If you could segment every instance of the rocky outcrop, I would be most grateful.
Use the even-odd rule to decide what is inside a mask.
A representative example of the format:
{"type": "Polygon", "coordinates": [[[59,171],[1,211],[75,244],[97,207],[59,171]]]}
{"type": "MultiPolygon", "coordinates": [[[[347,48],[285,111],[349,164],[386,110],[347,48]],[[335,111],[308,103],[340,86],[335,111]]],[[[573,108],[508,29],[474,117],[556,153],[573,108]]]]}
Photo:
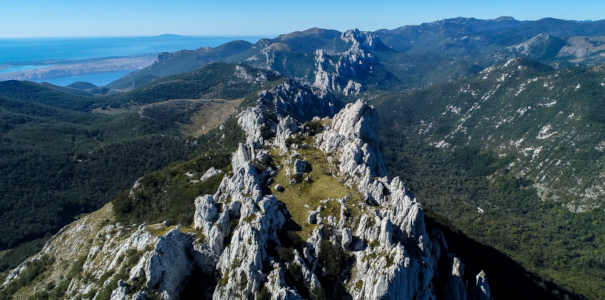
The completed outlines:
{"type": "Polygon", "coordinates": [[[380,38],[366,32],[361,32],[357,29],[351,29],[341,34],[341,38],[343,41],[352,43],[357,48],[367,49],[371,49],[376,48],[377,44],[380,42],[380,38]]]}
{"type": "Polygon", "coordinates": [[[182,233],[177,229],[173,229],[164,236],[156,243],[154,253],[147,261],[145,265],[145,273],[147,280],[145,284],[148,289],[155,289],[162,292],[165,299],[174,299],[178,300],[180,297],[180,293],[183,289],[191,273],[193,266],[193,260],[188,252],[193,240],[190,236],[182,233]]]}
{"type": "Polygon", "coordinates": [[[265,120],[264,115],[262,111],[259,107],[247,108],[243,113],[241,113],[238,119],[238,125],[243,129],[246,134],[247,139],[246,144],[251,145],[257,148],[262,147],[263,141],[261,134],[261,125],[265,124],[265,120]]]}
{"type": "Polygon", "coordinates": [[[486,275],[484,271],[481,271],[476,277],[476,285],[474,289],[469,293],[469,300],[491,300],[491,294],[489,286],[487,280],[486,275]]]}
{"type": "Polygon", "coordinates": [[[254,153],[253,149],[252,149],[246,145],[240,143],[236,152],[233,154],[231,162],[232,166],[234,170],[237,170],[249,162],[254,158],[254,153]]]}
{"type": "MultiPolygon", "coordinates": [[[[256,74],[251,74],[247,71],[245,67],[239,65],[235,67],[235,77],[239,79],[240,81],[248,83],[264,83],[268,81],[268,79],[264,72],[258,70],[256,74]]],[[[232,83],[237,83],[235,82],[229,82],[232,83]]]]}
{"type": "Polygon", "coordinates": [[[369,178],[378,177],[384,177],[386,174],[386,167],[381,153],[379,148],[378,131],[378,116],[375,110],[361,99],[353,104],[349,104],[335,116],[332,122],[332,127],[328,130],[316,136],[316,142],[319,148],[326,153],[332,153],[336,155],[339,163],[339,168],[342,174],[351,177],[353,181],[359,181],[361,177],[368,175],[369,178]]]}
{"type": "Polygon", "coordinates": [[[359,94],[363,89],[361,83],[346,78],[361,78],[371,72],[377,60],[369,51],[382,45],[379,38],[371,34],[354,29],[342,33],[341,40],[351,44],[350,48],[339,56],[338,61],[332,61],[331,57],[322,50],[318,49],[315,54],[315,63],[316,67],[315,76],[315,81],[313,86],[327,91],[335,91],[344,93],[346,95],[359,94]]]}
{"type": "Polygon", "coordinates": [[[276,136],[274,144],[282,149],[286,147],[286,139],[293,134],[298,132],[299,130],[297,122],[291,116],[287,116],[281,119],[277,127],[276,136]]]}
{"type": "Polygon", "coordinates": [[[200,182],[204,182],[210,178],[218,175],[222,173],[223,172],[219,169],[215,169],[214,167],[212,167],[208,169],[200,179],[200,182]]]}
{"type": "MultiPolygon", "coordinates": [[[[467,286],[463,280],[463,263],[456,257],[448,254],[447,244],[441,233],[435,230],[429,235],[425,226],[423,209],[399,178],[387,179],[385,164],[379,147],[377,114],[373,107],[362,101],[349,104],[330,120],[315,119],[313,132],[304,121],[314,111],[321,111],[329,116],[333,105],[323,106],[314,96],[290,83],[279,88],[260,93],[259,105],[240,114],[238,123],[248,135],[247,143],[239,145],[232,157],[232,173],[225,174],[215,194],[198,196],[194,202],[193,227],[182,231],[180,225],[169,227],[165,224],[143,225],[126,230],[123,225],[106,225],[95,233],[100,243],[93,243],[82,269],[99,277],[121,271],[125,279],[112,288],[111,299],[146,299],[156,292],[163,299],[180,299],[181,295],[191,284],[208,285],[205,296],[216,300],[247,299],[301,299],[333,289],[353,299],[435,299],[436,289],[440,289],[452,299],[467,299],[467,286]],[[308,215],[303,215],[301,225],[308,226],[304,240],[284,231],[296,211],[288,206],[301,200],[278,198],[294,189],[307,188],[316,183],[309,177],[315,167],[314,162],[323,160],[338,171],[325,172],[322,178],[338,179],[329,188],[347,187],[344,197],[309,201],[299,208],[308,208],[308,215]],[[286,190],[277,183],[272,194],[267,192],[274,178],[291,181],[286,190]],[[433,286],[437,274],[448,274],[445,286],[433,286]],[[451,270],[438,270],[440,260],[451,257],[451,270]],[[195,274],[203,274],[206,282],[192,282],[195,274]],[[123,259],[138,253],[136,259],[123,259]]],[[[491,297],[484,272],[477,276],[477,286],[468,294],[471,299],[487,299],[491,297]]],[[[67,291],[77,296],[92,292],[95,285],[73,281],[67,291]]],[[[26,264],[9,274],[8,282],[15,280],[27,268],[26,264]]],[[[71,234],[88,230],[83,222],[79,227],[70,229],[71,234]]],[[[220,174],[216,169],[210,169],[200,180],[220,174]]],[[[138,180],[132,191],[141,191],[145,187],[138,180]]],[[[367,47],[376,42],[367,40],[358,44],[367,47]]],[[[60,242],[57,237],[44,251],[60,242]]]]}
{"type": "Polygon", "coordinates": [[[517,55],[534,59],[548,59],[553,58],[557,55],[559,51],[566,43],[565,41],[559,38],[550,35],[546,33],[542,33],[537,35],[522,43],[512,46],[505,48],[509,51],[517,55]]]}
{"type": "Polygon", "coordinates": [[[289,78],[287,81],[269,90],[262,91],[260,94],[259,104],[268,108],[283,116],[291,116],[302,121],[309,120],[316,116],[323,117],[334,115],[341,107],[340,102],[327,91],[313,91],[311,88],[289,78]]]}
{"type": "Polygon", "coordinates": [[[446,300],[462,300],[467,299],[466,294],[467,288],[463,281],[464,269],[464,265],[458,257],[451,255],[452,266],[451,273],[448,279],[448,281],[445,289],[446,293],[446,300]]]}

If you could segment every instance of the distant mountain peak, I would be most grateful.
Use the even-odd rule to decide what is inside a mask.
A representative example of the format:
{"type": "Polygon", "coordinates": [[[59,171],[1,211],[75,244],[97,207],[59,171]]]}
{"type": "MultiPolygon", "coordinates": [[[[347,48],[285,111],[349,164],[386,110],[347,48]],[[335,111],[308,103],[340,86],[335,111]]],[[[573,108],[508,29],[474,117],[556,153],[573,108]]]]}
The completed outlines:
{"type": "Polygon", "coordinates": [[[493,20],[496,21],[516,21],[516,19],[510,16],[503,16],[499,17],[493,20]]]}

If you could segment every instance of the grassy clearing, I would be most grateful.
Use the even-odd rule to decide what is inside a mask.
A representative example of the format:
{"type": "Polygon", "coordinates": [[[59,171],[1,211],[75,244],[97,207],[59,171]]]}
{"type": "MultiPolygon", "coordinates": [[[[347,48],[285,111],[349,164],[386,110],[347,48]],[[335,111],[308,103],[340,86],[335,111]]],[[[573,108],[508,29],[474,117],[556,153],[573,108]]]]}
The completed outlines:
{"type": "Polygon", "coordinates": [[[302,178],[309,176],[312,180],[312,184],[305,181],[292,185],[286,177],[286,168],[293,169],[293,164],[286,164],[286,161],[290,160],[289,155],[279,155],[279,149],[271,149],[271,155],[276,166],[282,166],[278,169],[278,173],[274,178],[274,183],[270,186],[272,193],[276,196],[278,200],[284,203],[294,222],[302,228],[296,233],[305,241],[316,225],[311,225],[306,222],[309,212],[321,205],[327,208],[320,214],[324,217],[331,215],[338,219],[340,215],[340,204],[335,201],[330,201],[326,204],[321,204],[321,200],[342,198],[348,195],[351,199],[347,201],[348,209],[353,218],[357,213],[359,204],[363,203],[363,198],[361,194],[355,190],[349,188],[340,182],[332,173],[336,173],[336,169],[334,165],[328,162],[327,155],[318,149],[312,146],[313,142],[313,137],[300,137],[300,144],[306,143],[310,146],[306,149],[299,148],[296,151],[302,155],[298,158],[307,161],[311,166],[312,170],[302,178]],[[283,193],[275,190],[275,184],[279,184],[286,189],[283,193]],[[309,208],[305,207],[306,204],[309,208]]]}
{"type": "Polygon", "coordinates": [[[184,135],[193,136],[199,136],[205,134],[214,128],[218,127],[236,112],[237,107],[243,102],[243,98],[236,100],[196,100],[207,103],[194,112],[190,118],[189,123],[182,125],[179,131],[184,135]]]}

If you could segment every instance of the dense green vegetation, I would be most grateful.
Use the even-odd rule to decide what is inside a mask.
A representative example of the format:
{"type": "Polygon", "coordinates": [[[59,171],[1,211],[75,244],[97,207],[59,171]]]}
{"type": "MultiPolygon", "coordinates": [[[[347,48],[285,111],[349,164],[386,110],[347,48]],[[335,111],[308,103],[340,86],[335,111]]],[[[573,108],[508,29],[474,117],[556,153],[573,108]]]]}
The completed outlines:
{"type": "MultiPolygon", "coordinates": [[[[566,175],[577,174],[586,180],[598,178],[601,154],[593,148],[602,140],[602,72],[600,68],[554,71],[544,66],[522,61],[521,65],[527,68],[520,74],[516,74],[507,82],[499,82],[483,79],[484,75],[405,94],[379,97],[375,102],[381,117],[381,137],[390,176],[400,176],[427,209],[443,219],[448,225],[458,229],[475,240],[491,246],[508,255],[528,270],[571,291],[575,291],[591,299],[600,299],[605,293],[604,230],[605,216],[600,208],[574,214],[564,204],[574,199],[569,197],[551,201],[542,201],[534,187],[536,182],[534,172],[547,169],[547,165],[540,165],[537,171],[525,171],[526,176],[520,175],[510,162],[523,161],[523,166],[536,166],[546,158],[555,156],[560,159],[571,162],[570,170],[562,172],[555,187],[575,187],[579,184],[566,175]],[[525,136],[525,147],[543,147],[538,160],[514,151],[501,152],[500,141],[516,140],[525,136]],[[565,146],[564,138],[552,138],[556,145],[551,147],[548,139],[535,138],[545,123],[551,123],[555,132],[574,132],[572,139],[576,147],[565,146]],[[547,84],[555,86],[545,92],[543,84],[533,86],[529,85],[519,94],[519,85],[537,77],[550,79],[547,84]],[[517,117],[511,125],[494,126],[488,121],[509,118],[516,113],[517,117]],[[482,96],[498,84],[502,86],[486,101],[481,101],[482,96]],[[436,142],[445,139],[451,146],[441,149],[435,147],[436,142]],[[467,129],[464,133],[453,133],[462,120],[467,129]],[[459,114],[448,112],[448,104],[461,109],[459,114]],[[534,107],[523,115],[516,110],[527,106],[534,107]],[[582,118],[568,122],[572,113],[582,118]],[[539,106],[557,100],[556,105],[539,106]]],[[[520,69],[517,64],[510,68],[520,69]]]]}
{"type": "Polygon", "coordinates": [[[0,300],[7,300],[12,299],[12,297],[20,288],[28,285],[35,281],[37,278],[49,268],[51,267],[54,262],[54,258],[46,256],[42,256],[41,258],[35,261],[29,263],[26,270],[15,280],[11,281],[11,283],[1,289],[0,290],[0,300]]]}
{"type": "MultiPolygon", "coordinates": [[[[47,237],[82,213],[87,213],[97,209],[114,198],[122,191],[132,185],[136,179],[145,174],[162,168],[175,161],[185,161],[208,151],[224,151],[232,149],[242,138],[235,120],[228,121],[224,130],[217,129],[199,138],[182,137],[178,132],[177,121],[185,125],[187,117],[179,116],[179,121],[168,118],[153,120],[142,118],[136,113],[109,116],[78,111],[82,106],[70,107],[71,101],[89,101],[84,98],[76,98],[62,93],[63,101],[47,102],[47,93],[54,95],[55,91],[45,90],[33,83],[16,82],[11,84],[34,87],[34,91],[27,89],[21,97],[17,92],[10,95],[18,98],[0,97],[0,172],[2,176],[0,210],[0,220],[4,225],[0,230],[0,250],[11,248],[30,240],[47,237]],[[63,109],[48,105],[46,103],[71,109],[63,109]],[[39,91],[42,95],[37,99],[39,91]]],[[[16,266],[23,258],[32,254],[42,244],[37,242],[36,247],[19,248],[0,258],[0,271],[16,266]]]]}
{"type": "Polygon", "coordinates": [[[107,88],[115,89],[136,88],[159,78],[192,71],[209,63],[215,61],[228,61],[235,62],[235,60],[230,60],[229,58],[250,48],[253,45],[243,40],[236,40],[219,46],[214,48],[201,48],[194,50],[184,50],[176,53],[168,60],[159,60],[151,66],[142,69],[129,74],[107,85],[107,88]]]}
{"type": "Polygon", "coordinates": [[[12,81],[0,81],[0,97],[8,98],[47,105],[57,108],[72,110],[84,111],[90,108],[95,101],[93,98],[73,95],[62,92],[58,90],[49,88],[45,85],[32,82],[11,80],[12,81]]]}
{"type": "MultiPolygon", "coordinates": [[[[193,182],[193,180],[199,181],[200,177],[211,167],[222,169],[224,174],[228,172],[232,156],[226,152],[219,154],[205,154],[185,163],[172,165],[160,171],[147,174],[139,179],[140,187],[123,193],[113,201],[115,215],[118,221],[123,221],[152,224],[167,221],[171,224],[176,224],[180,223],[186,225],[192,224],[195,210],[194,201],[197,196],[208,194],[214,194],[223,178],[222,174],[210,178],[204,182],[193,182]]],[[[232,148],[226,150],[236,150],[232,148]]]]}
{"type": "Polygon", "coordinates": [[[555,203],[540,201],[529,181],[517,178],[498,167],[501,161],[489,152],[478,153],[471,149],[462,149],[460,154],[440,150],[426,145],[421,141],[405,137],[392,131],[383,133],[383,144],[391,176],[399,176],[407,184],[421,203],[450,221],[453,226],[481,243],[493,246],[512,257],[529,270],[547,279],[551,279],[568,289],[576,291],[595,300],[605,293],[605,267],[602,250],[605,246],[604,232],[605,216],[600,210],[586,213],[573,213],[555,203]],[[495,170],[502,172],[488,180],[485,175],[495,170]],[[478,213],[478,207],[486,212],[478,213]]]}
{"type": "MultiPolygon", "coordinates": [[[[88,112],[93,108],[113,104],[117,107],[183,98],[188,99],[210,98],[239,99],[275,83],[255,83],[254,77],[262,75],[269,80],[280,79],[272,72],[263,71],[246,66],[241,66],[253,79],[241,79],[234,64],[215,63],[194,72],[171,77],[121,95],[100,97],[75,96],[41,83],[10,81],[0,83],[0,171],[2,175],[0,187],[0,220],[4,225],[0,230],[0,250],[13,248],[24,242],[49,236],[81,214],[93,211],[115,198],[119,193],[129,187],[142,175],[161,169],[172,162],[185,161],[207,152],[214,153],[230,152],[243,137],[235,120],[228,121],[222,131],[217,129],[197,138],[181,136],[179,126],[187,123],[195,110],[185,110],[181,113],[153,119],[141,117],[138,112],[110,116],[88,112]]],[[[33,247],[23,247],[0,259],[0,271],[16,265],[21,258],[31,254],[33,247]]]]}
{"type": "Polygon", "coordinates": [[[99,98],[95,98],[102,107],[111,107],[116,108],[131,105],[139,105],[175,99],[226,99],[230,100],[242,98],[251,93],[267,88],[272,85],[271,81],[277,80],[282,77],[270,71],[253,68],[246,65],[230,64],[217,62],[206,65],[192,72],[171,76],[156,80],[131,91],[116,95],[99,98]],[[237,74],[242,71],[235,71],[238,66],[243,69],[252,78],[240,78],[237,74]],[[255,81],[262,73],[269,82],[265,83],[255,81]]]}

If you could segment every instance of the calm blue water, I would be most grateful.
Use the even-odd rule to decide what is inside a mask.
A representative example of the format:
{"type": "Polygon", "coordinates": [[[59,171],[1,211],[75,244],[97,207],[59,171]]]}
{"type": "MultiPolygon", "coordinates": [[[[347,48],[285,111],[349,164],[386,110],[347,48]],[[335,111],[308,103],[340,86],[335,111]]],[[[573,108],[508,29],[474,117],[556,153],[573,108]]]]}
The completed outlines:
{"type": "Polygon", "coordinates": [[[182,36],[158,36],[154,37],[74,38],[6,38],[0,39],[0,63],[39,61],[61,59],[83,59],[99,57],[124,56],[147,53],[170,52],[186,49],[191,50],[206,46],[215,47],[230,41],[241,39],[254,43],[261,38],[248,36],[242,37],[204,37],[182,36]]]}
{"type": "Polygon", "coordinates": [[[128,71],[119,71],[77,75],[62,77],[49,78],[34,80],[32,81],[39,82],[47,82],[59,86],[66,86],[77,81],[89,82],[94,84],[98,86],[103,86],[115,80],[120,78],[134,70],[128,71]]]}
{"type": "MultiPolygon", "coordinates": [[[[20,71],[41,68],[49,66],[48,60],[72,60],[102,57],[125,56],[148,53],[171,52],[187,49],[191,50],[206,46],[215,47],[234,40],[244,40],[254,43],[263,37],[246,36],[240,37],[211,37],[177,36],[170,35],[166,36],[144,37],[116,37],[94,38],[6,38],[0,39],[0,64],[17,64],[7,69],[0,69],[0,73],[20,71]]],[[[35,80],[39,82],[48,82],[56,85],[65,86],[77,81],[86,81],[101,86],[118,79],[131,71],[120,71],[116,72],[109,72],[35,80]]]]}

